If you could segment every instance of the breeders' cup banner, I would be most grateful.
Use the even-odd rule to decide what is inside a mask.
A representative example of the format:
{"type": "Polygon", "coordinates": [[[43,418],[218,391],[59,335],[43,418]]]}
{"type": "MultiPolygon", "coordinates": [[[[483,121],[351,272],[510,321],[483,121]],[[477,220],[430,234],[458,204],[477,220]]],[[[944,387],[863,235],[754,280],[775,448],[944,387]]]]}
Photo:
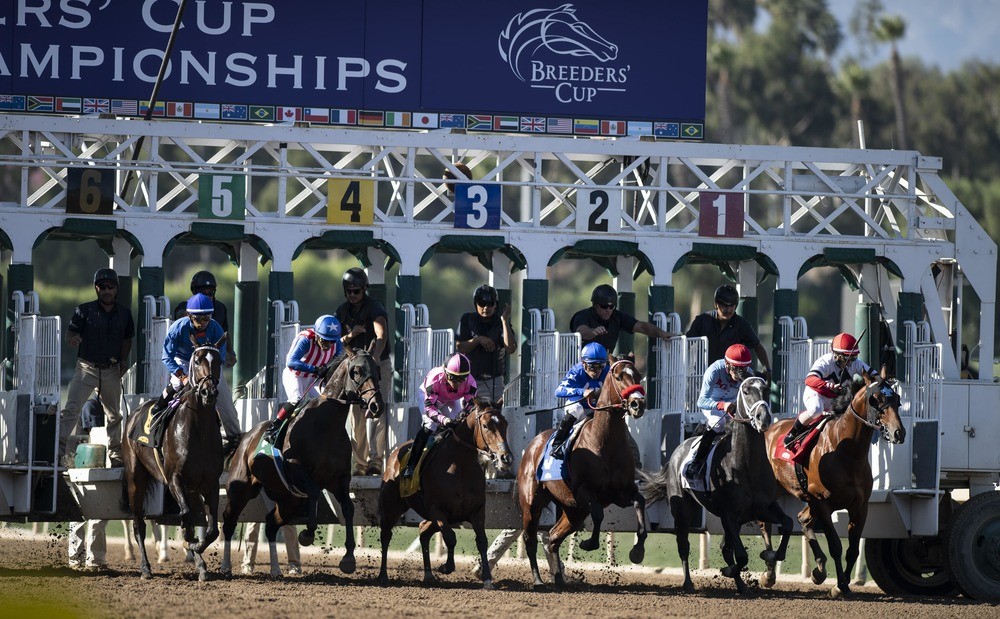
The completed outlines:
{"type": "Polygon", "coordinates": [[[704,138],[707,0],[631,0],[621,3],[575,0],[567,2],[456,0],[386,0],[327,2],[312,0],[188,1],[157,101],[149,101],[179,6],[179,0],[3,0],[0,9],[0,112],[82,115],[99,114],[274,123],[304,121],[320,125],[415,128],[460,128],[476,131],[594,136],[654,135],[658,137],[699,140],[704,138]]]}

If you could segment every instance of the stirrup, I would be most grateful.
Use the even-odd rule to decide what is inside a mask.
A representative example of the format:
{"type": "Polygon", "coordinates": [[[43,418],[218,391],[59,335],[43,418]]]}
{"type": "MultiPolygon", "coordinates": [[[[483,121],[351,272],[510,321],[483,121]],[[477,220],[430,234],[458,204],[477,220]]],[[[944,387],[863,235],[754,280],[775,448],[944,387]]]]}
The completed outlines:
{"type": "Polygon", "coordinates": [[[403,471],[401,475],[402,479],[412,479],[415,471],[413,467],[407,466],[403,471]]]}

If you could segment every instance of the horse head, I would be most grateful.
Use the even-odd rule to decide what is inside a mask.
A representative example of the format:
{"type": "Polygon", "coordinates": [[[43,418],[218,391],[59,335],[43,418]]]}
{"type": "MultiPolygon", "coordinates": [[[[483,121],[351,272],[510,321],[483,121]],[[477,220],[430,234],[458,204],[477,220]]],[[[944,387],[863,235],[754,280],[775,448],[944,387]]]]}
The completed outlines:
{"type": "Polygon", "coordinates": [[[460,421],[464,422],[472,434],[475,446],[480,452],[488,453],[498,471],[502,473],[510,469],[513,462],[513,457],[507,442],[507,435],[508,423],[501,411],[503,398],[493,403],[486,398],[477,398],[464,416],[460,421]]]}
{"type": "Polygon", "coordinates": [[[759,433],[763,433],[771,426],[772,418],[769,402],[769,389],[767,383],[762,377],[752,376],[742,381],[739,387],[737,402],[737,412],[738,418],[747,419],[750,425],[759,433]]]}
{"type": "Polygon", "coordinates": [[[380,387],[380,368],[369,350],[362,349],[358,350],[347,348],[346,353],[347,357],[343,364],[345,369],[343,386],[344,396],[349,401],[362,403],[366,409],[365,415],[369,418],[377,418],[385,412],[386,406],[380,387]]]}
{"type": "Polygon", "coordinates": [[[645,392],[641,383],[644,376],[636,368],[633,355],[614,360],[604,380],[596,408],[619,409],[637,419],[643,416],[646,406],[645,392]]]}
{"type": "Polygon", "coordinates": [[[226,341],[229,334],[224,334],[215,344],[198,345],[192,333],[191,340],[195,347],[189,363],[190,384],[192,385],[192,393],[202,408],[214,408],[218,397],[218,385],[220,381],[222,366],[220,348],[226,341]]]}
{"type": "Polygon", "coordinates": [[[852,406],[854,410],[860,410],[862,406],[867,408],[864,421],[871,426],[880,430],[884,439],[893,444],[899,444],[904,443],[906,432],[898,411],[901,403],[898,391],[898,381],[887,373],[886,366],[882,366],[879,378],[864,376],[864,387],[859,389],[852,406]]]}

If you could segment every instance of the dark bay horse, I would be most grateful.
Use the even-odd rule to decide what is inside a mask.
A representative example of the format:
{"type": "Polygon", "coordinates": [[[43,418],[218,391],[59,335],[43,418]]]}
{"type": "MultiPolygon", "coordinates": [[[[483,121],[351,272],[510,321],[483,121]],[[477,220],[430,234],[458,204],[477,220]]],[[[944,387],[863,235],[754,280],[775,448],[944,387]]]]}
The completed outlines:
{"type": "Polygon", "coordinates": [[[150,578],[152,574],[144,543],[146,529],[144,507],[144,500],[151,481],[158,481],[166,486],[178,505],[187,549],[193,550],[199,580],[207,580],[207,572],[202,553],[218,536],[219,481],[223,471],[223,455],[216,404],[222,367],[220,349],[228,336],[224,335],[212,345],[196,345],[189,364],[189,378],[180,402],[167,427],[162,446],[162,462],[158,451],[135,443],[130,437],[132,428],[144,420],[154,401],[145,402],[128,420],[123,437],[124,480],[127,499],[133,518],[133,530],[140,552],[142,578],[150,578]],[[196,538],[195,527],[203,525],[207,510],[209,526],[203,540],[196,538]]]}
{"type": "MultiPolygon", "coordinates": [[[[562,506],[562,514],[549,532],[548,550],[555,554],[564,538],[581,529],[587,516],[591,517],[594,529],[590,537],[580,542],[579,547],[587,552],[598,548],[604,508],[613,503],[621,507],[634,506],[638,523],[636,544],[630,552],[630,560],[637,564],[642,562],[647,528],[644,498],[635,485],[635,464],[628,440],[628,430],[624,418],[626,414],[638,419],[645,413],[645,396],[641,385],[642,377],[630,357],[613,361],[602,385],[592,418],[583,425],[572,449],[568,454],[570,479],[540,482],[536,475],[543,452],[552,430],[543,431],[529,443],[521,462],[517,477],[517,494],[522,514],[525,544],[536,587],[543,584],[537,565],[537,533],[542,510],[551,500],[562,506]]],[[[562,569],[554,576],[557,587],[566,584],[562,569]]]]}
{"type": "Polygon", "coordinates": [[[420,473],[420,490],[406,498],[401,497],[399,480],[402,468],[398,458],[412,446],[411,440],[396,448],[389,457],[379,494],[382,558],[378,581],[383,585],[388,585],[387,556],[393,528],[408,509],[412,509],[424,519],[419,528],[424,570],[423,583],[434,582],[430,563],[429,542],[434,532],[441,531],[448,550],[447,562],[438,569],[444,574],[452,573],[455,569],[454,554],[456,537],[452,527],[461,522],[470,522],[475,533],[476,544],[483,567],[482,574],[485,589],[493,589],[492,579],[486,555],[488,546],[485,530],[486,504],[486,485],[484,472],[479,462],[480,455],[489,455],[499,472],[508,470],[513,460],[506,438],[508,423],[501,411],[502,401],[494,402],[478,398],[470,410],[458,418],[458,426],[439,435],[440,441],[432,451],[426,452],[420,473]]]}
{"type": "Polygon", "coordinates": [[[648,501],[667,498],[673,517],[678,549],[684,572],[683,589],[688,593],[695,591],[689,570],[690,543],[688,539],[690,524],[699,504],[721,519],[724,534],[722,552],[727,565],[722,571],[723,576],[734,578],[738,592],[745,594],[747,587],[740,574],[748,563],[748,554],[740,536],[741,525],[750,521],[765,521],[779,524],[782,529],[782,539],[777,553],[769,548],[760,554],[767,564],[768,571],[762,581],[765,586],[772,586],[776,561],[783,560],[792,529],[792,519],[784,513],[777,501],[779,489],[767,457],[764,433],[771,424],[768,386],[761,377],[749,377],[740,384],[736,401],[736,410],[729,423],[729,428],[716,447],[710,471],[713,488],[708,492],[695,491],[681,486],[682,466],[692,448],[695,438],[687,439],[676,448],[667,464],[659,473],[640,472],[642,492],[648,501]]]}
{"type": "Polygon", "coordinates": [[[826,558],[815,535],[814,528],[817,524],[825,531],[830,552],[833,556],[837,574],[837,584],[830,593],[835,597],[850,594],[850,577],[859,554],[859,544],[865,524],[873,482],[869,453],[874,430],[879,430],[883,438],[893,444],[901,444],[905,438],[905,430],[899,417],[900,398],[895,389],[896,381],[888,376],[884,365],[879,379],[863,376],[863,382],[855,381],[851,390],[835,399],[831,406],[836,417],[824,427],[809,457],[808,465],[803,467],[807,482],[805,489],[799,484],[795,466],[773,457],[775,444],[790,428],[795,419],[783,420],[774,424],[766,433],[768,453],[775,476],[785,490],[807,504],[798,515],[803,534],[808,541],[818,565],[811,574],[814,584],[821,584],[826,578],[826,558]],[[846,562],[841,564],[842,543],[833,525],[832,513],[845,508],[849,516],[846,562]]]}
{"type": "Polygon", "coordinates": [[[263,421],[243,437],[231,462],[227,488],[228,502],[223,513],[224,551],[221,572],[231,574],[231,542],[240,514],[248,502],[257,496],[263,487],[276,506],[266,517],[265,535],[269,543],[271,576],[282,576],[276,550],[277,529],[306,514],[307,527],[298,533],[299,543],[307,546],[313,543],[317,524],[319,503],[323,489],[328,490],[340,504],[346,533],[345,554],[338,567],[344,573],[355,572],[354,504],[350,496],[351,468],[351,442],[346,430],[346,419],[352,403],[361,402],[367,408],[366,417],[377,417],[387,409],[379,389],[378,366],[369,351],[346,348],[345,352],[332,360],[333,367],[319,397],[309,402],[294,417],[283,437],[284,475],[294,489],[289,490],[279,476],[273,458],[254,455],[262,435],[269,427],[270,421],[263,421]]]}

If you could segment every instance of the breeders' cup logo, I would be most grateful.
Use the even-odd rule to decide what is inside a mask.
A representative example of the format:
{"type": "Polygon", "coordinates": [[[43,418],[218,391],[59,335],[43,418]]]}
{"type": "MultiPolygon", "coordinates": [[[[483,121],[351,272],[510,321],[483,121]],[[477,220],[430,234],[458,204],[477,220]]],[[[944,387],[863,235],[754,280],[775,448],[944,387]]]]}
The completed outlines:
{"type": "Polygon", "coordinates": [[[593,28],[576,17],[576,10],[572,4],[565,4],[553,9],[536,9],[515,15],[499,35],[498,46],[500,57],[507,62],[515,76],[535,88],[552,89],[557,100],[564,103],[593,101],[598,92],[624,92],[630,66],[613,66],[608,63],[617,59],[619,48],[595,32],[593,28]],[[564,64],[559,62],[559,56],[580,58],[579,64],[564,64]]]}

